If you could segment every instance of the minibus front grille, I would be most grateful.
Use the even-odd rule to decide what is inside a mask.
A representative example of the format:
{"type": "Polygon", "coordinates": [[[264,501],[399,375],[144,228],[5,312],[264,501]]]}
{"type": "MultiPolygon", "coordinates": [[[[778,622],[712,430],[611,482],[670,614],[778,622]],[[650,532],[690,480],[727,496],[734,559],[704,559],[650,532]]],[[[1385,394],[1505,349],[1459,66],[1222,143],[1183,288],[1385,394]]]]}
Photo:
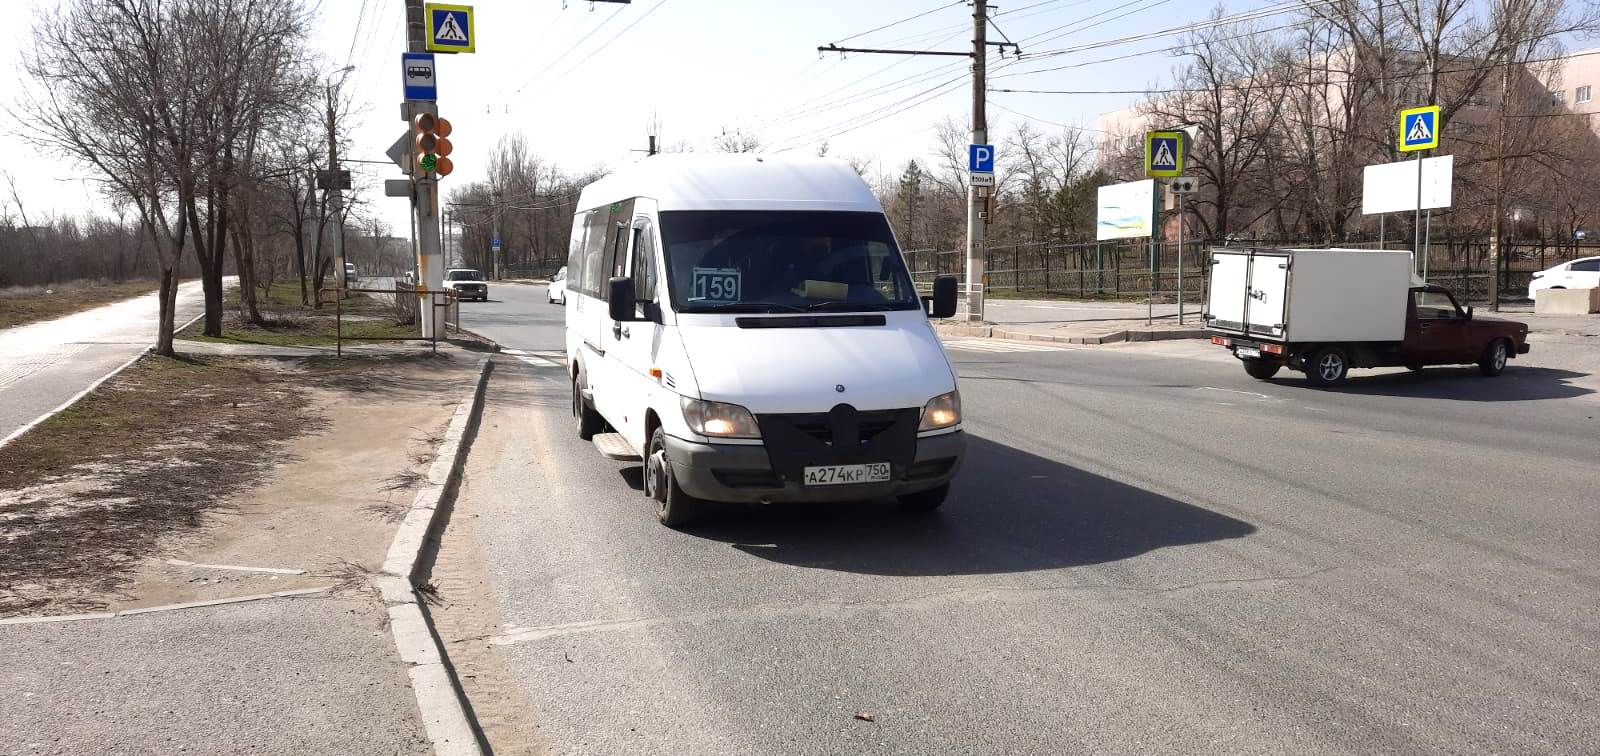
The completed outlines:
{"type": "MultiPolygon", "coordinates": [[[[870,441],[886,430],[892,427],[894,423],[894,419],[879,419],[875,420],[866,418],[869,413],[861,413],[862,417],[858,424],[859,430],[859,441],[864,442],[870,441]]],[[[795,429],[819,441],[832,445],[833,439],[833,426],[825,420],[821,422],[798,422],[794,424],[795,429]]]]}
{"type": "Polygon", "coordinates": [[[860,411],[848,405],[839,405],[827,413],[761,414],[757,418],[773,470],[789,480],[800,479],[802,467],[812,465],[890,462],[897,478],[902,476],[914,460],[916,447],[916,428],[920,418],[920,410],[914,408],[891,410],[860,411]]]}

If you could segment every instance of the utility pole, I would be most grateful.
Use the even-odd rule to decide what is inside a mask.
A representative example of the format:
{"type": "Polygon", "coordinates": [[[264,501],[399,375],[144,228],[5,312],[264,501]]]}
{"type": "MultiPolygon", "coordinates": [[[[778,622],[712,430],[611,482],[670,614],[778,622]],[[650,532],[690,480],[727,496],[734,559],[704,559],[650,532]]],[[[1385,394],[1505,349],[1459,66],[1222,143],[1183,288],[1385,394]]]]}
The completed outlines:
{"type": "Polygon", "coordinates": [[[1505,171],[1504,159],[1506,136],[1506,110],[1509,103],[1510,56],[1508,52],[1501,68],[1500,85],[1501,100],[1497,125],[1496,147],[1492,207],[1493,217],[1488,259],[1490,271],[1489,294],[1491,311],[1499,311],[1500,287],[1500,261],[1504,232],[1504,193],[1505,171]]]}
{"type": "MultiPolygon", "coordinates": [[[[971,52],[866,48],[846,48],[831,44],[816,48],[822,52],[942,56],[963,56],[972,58],[972,90],[971,145],[987,145],[986,94],[986,51],[989,46],[1000,47],[1002,54],[1007,46],[1020,55],[1020,48],[1012,42],[987,42],[987,0],[973,0],[973,48],[971,52]]],[[[987,187],[974,186],[969,178],[968,193],[968,229],[966,247],[967,303],[969,320],[982,321],[984,317],[984,264],[987,187]]]]}
{"type": "MultiPolygon", "coordinates": [[[[437,180],[425,172],[418,172],[414,177],[413,207],[417,225],[419,318],[421,337],[435,339],[443,335],[442,320],[433,309],[433,293],[443,290],[443,276],[441,232],[437,191],[437,180]]],[[[404,0],[406,12],[408,51],[416,53],[426,52],[426,31],[423,0],[404,0]]],[[[415,116],[425,112],[437,116],[437,108],[432,102],[420,100],[405,100],[404,115],[409,126],[415,116]]]]}
{"type": "Polygon", "coordinates": [[[343,298],[344,294],[343,289],[348,288],[350,283],[347,279],[345,265],[343,192],[338,159],[336,108],[336,94],[334,85],[330,84],[326,86],[326,98],[329,154],[327,180],[330,203],[335,222],[335,231],[333,241],[333,248],[335,272],[340,290],[338,296],[343,298]]]}
{"type": "MultiPolygon", "coordinates": [[[[986,219],[983,212],[987,199],[987,188],[978,186],[969,180],[968,228],[966,252],[967,308],[967,320],[980,323],[984,320],[985,246],[986,219]]],[[[973,39],[971,144],[988,145],[986,113],[986,39],[987,21],[986,0],[973,0],[973,39]]]]}

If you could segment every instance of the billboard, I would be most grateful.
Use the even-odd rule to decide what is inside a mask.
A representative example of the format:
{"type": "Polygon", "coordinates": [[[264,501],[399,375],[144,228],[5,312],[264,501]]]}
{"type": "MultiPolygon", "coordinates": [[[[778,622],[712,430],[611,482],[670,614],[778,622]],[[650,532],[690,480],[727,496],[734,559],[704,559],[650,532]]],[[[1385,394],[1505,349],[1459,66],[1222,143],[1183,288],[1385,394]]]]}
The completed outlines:
{"type": "Polygon", "coordinates": [[[1420,209],[1418,205],[1418,167],[1415,160],[1365,166],[1363,178],[1362,211],[1364,215],[1393,212],[1411,212],[1421,209],[1449,208],[1452,202],[1453,154],[1421,160],[1422,188],[1420,209]]]}
{"type": "Polygon", "coordinates": [[[1105,240],[1151,236],[1155,223],[1155,180],[1148,179],[1132,182],[1102,186],[1098,190],[1096,240],[1105,240]]]}

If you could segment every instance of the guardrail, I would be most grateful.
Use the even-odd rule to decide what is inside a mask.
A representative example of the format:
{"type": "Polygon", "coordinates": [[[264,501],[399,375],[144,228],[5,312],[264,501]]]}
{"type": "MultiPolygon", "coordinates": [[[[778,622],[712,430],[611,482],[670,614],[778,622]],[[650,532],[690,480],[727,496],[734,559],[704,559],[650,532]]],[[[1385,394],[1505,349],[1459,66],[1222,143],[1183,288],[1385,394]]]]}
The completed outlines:
{"type": "Polygon", "coordinates": [[[432,312],[440,319],[441,327],[435,327],[430,335],[404,336],[363,336],[360,341],[426,341],[430,343],[433,353],[437,354],[437,344],[451,329],[460,334],[460,298],[455,290],[447,288],[438,290],[419,292],[415,287],[402,283],[397,283],[395,288],[389,289],[367,288],[324,288],[322,292],[334,295],[336,306],[336,355],[342,357],[343,331],[343,300],[347,294],[377,294],[393,296],[398,309],[406,302],[413,302],[411,322],[416,323],[416,308],[420,306],[421,294],[427,294],[432,312]]]}

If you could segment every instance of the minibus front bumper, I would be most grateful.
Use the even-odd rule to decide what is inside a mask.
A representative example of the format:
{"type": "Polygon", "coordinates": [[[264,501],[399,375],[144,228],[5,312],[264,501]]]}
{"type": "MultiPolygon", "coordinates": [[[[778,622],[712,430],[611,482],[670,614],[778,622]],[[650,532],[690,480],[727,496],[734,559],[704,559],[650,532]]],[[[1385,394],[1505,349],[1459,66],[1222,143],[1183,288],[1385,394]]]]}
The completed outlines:
{"type": "MultiPolygon", "coordinates": [[[[905,495],[934,488],[949,482],[958,472],[965,448],[964,434],[959,431],[913,439],[914,451],[903,456],[911,463],[892,462],[891,480],[887,482],[821,486],[806,486],[793,469],[776,471],[767,445],[709,444],[667,436],[666,441],[667,456],[678,485],[690,496],[711,501],[741,503],[858,501],[905,495]]],[[[806,459],[805,464],[826,465],[854,462],[829,453],[818,453],[814,459],[806,459]]]]}

